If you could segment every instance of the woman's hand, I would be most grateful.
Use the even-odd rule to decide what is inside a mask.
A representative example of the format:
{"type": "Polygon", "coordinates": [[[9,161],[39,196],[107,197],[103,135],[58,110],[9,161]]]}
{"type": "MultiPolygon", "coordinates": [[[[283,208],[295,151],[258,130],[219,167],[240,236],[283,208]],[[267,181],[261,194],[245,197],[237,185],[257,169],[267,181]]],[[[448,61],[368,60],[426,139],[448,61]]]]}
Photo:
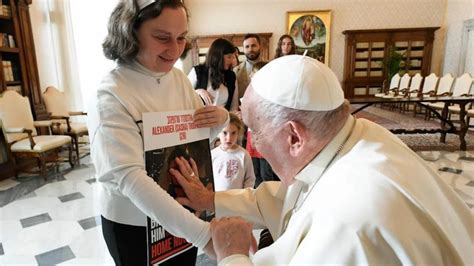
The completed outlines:
{"type": "Polygon", "coordinates": [[[203,89],[197,89],[195,90],[198,94],[203,100],[206,106],[207,105],[213,105],[214,99],[214,98],[207,90],[203,89]]]}
{"type": "Polygon", "coordinates": [[[206,106],[200,109],[196,110],[193,117],[194,121],[194,123],[201,127],[213,127],[218,126],[223,124],[227,121],[228,117],[228,112],[224,107],[218,106],[214,106],[210,105],[212,106],[206,106]]]}
{"type": "Polygon", "coordinates": [[[192,208],[197,211],[204,211],[206,210],[211,211],[215,211],[214,198],[214,192],[207,189],[200,180],[198,175],[199,171],[195,162],[192,158],[188,161],[182,157],[177,157],[175,160],[178,166],[176,169],[172,168],[170,169],[170,173],[174,176],[183,189],[187,197],[176,197],[175,199],[181,204],[192,208]]]}

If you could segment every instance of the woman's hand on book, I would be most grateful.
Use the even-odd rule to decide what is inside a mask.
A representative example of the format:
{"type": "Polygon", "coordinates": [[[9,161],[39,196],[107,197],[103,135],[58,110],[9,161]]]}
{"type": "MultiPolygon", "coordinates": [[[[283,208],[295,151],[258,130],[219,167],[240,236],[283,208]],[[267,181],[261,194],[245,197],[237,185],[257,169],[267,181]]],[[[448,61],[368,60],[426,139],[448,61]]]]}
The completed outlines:
{"type": "Polygon", "coordinates": [[[206,106],[202,108],[195,111],[194,116],[193,115],[194,123],[196,124],[200,127],[213,127],[223,125],[227,120],[228,116],[228,112],[224,107],[220,106],[206,106]]]}
{"type": "Polygon", "coordinates": [[[177,157],[175,160],[178,165],[178,169],[170,169],[170,173],[174,176],[183,189],[187,197],[180,197],[174,198],[182,205],[190,207],[195,210],[200,211],[208,210],[209,211],[214,211],[215,208],[214,203],[214,192],[205,187],[199,178],[198,171],[195,161],[191,158],[189,162],[184,158],[182,157],[177,157]]]}

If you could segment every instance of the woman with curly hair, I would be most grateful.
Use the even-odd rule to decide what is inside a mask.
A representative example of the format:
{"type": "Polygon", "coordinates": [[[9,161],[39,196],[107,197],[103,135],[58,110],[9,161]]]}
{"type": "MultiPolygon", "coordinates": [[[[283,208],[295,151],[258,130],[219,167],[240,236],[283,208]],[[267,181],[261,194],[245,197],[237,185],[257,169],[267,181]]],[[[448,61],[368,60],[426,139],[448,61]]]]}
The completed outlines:
{"type": "Polygon", "coordinates": [[[279,39],[276,50],[275,51],[275,58],[296,53],[296,46],[294,40],[290,35],[286,34],[283,34],[279,39]]]}

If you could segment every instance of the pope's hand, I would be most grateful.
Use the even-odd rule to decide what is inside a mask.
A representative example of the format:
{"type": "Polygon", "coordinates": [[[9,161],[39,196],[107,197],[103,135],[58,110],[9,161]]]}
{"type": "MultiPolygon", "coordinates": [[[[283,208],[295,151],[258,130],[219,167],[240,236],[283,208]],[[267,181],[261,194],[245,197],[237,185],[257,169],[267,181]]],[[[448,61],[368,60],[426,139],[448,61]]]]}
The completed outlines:
{"type": "Polygon", "coordinates": [[[252,232],[252,224],[239,217],[224,217],[220,219],[215,219],[211,221],[211,233],[215,252],[217,257],[217,261],[219,262],[226,257],[236,254],[242,254],[248,256],[250,248],[255,243],[252,232]]]}

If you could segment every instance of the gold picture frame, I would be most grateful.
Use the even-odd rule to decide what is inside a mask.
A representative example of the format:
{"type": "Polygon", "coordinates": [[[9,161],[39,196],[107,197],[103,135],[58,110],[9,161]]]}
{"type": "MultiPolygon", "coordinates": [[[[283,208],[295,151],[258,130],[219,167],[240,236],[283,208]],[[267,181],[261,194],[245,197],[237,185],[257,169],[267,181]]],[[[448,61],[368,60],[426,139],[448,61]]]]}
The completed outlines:
{"type": "Polygon", "coordinates": [[[291,11],[287,12],[287,33],[292,36],[296,45],[296,54],[303,54],[307,49],[307,55],[316,59],[317,59],[329,66],[329,61],[331,25],[331,10],[323,10],[319,11],[291,11]]]}

